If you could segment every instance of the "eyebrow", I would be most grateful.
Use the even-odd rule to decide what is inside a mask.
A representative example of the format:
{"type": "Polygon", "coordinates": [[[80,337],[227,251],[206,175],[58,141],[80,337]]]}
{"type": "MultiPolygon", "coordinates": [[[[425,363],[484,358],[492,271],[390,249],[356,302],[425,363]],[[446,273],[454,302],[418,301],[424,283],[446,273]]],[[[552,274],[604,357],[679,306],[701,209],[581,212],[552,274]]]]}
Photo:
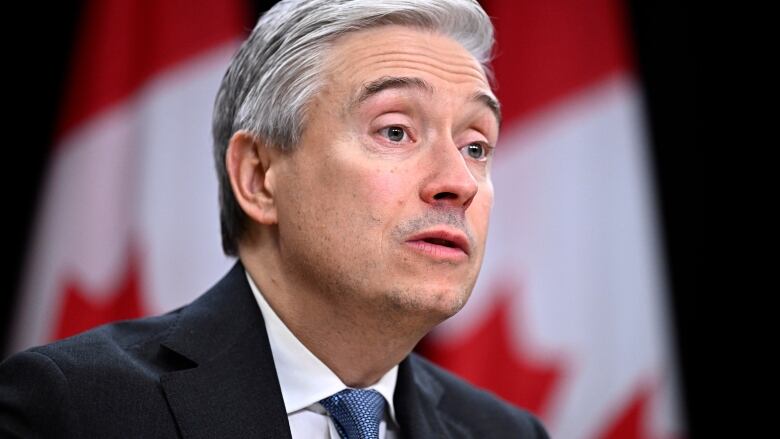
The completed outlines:
{"type": "Polygon", "coordinates": [[[479,91],[471,96],[471,101],[481,102],[485,104],[494,114],[497,120],[499,127],[501,126],[502,118],[500,106],[500,103],[492,96],[480,91],[479,91]]]}
{"type": "MultiPolygon", "coordinates": [[[[350,105],[350,109],[361,104],[373,96],[385,90],[392,89],[405,89],[412,88],[421,90],[429,94],[434,93],[434,88],[426,81],[420,78],[414,77],[403,77],[385,76],[367,83],[362,86],[357,96],[350,105]]],[[[470,101],[484,103],[494,114],[500,127],[501,124],[501,114],[499,102],[493,97],[481,91],[478,91],[471,96],[470,101]]]]}

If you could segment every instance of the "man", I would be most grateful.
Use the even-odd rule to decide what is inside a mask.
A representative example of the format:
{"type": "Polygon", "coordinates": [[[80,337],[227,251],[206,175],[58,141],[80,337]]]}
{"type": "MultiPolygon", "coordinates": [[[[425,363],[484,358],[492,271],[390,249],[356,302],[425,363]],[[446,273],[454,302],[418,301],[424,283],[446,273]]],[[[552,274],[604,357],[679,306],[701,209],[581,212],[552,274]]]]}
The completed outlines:
{"type": "Polygon", "coordinates": [[[489,214],[493,200],[490,165],[500,122],[499,107],[487,79],[492,37],[491,22],[474,0],[385,1],[283,0],[262,17],[226,72],[215,106],[214,132],[224,250],[240,259],[230,273],[195,302],[163,316],[108,325],[60,342],[17,354],[0,366],[0,413],[3,433],[25,437],[223,437],[316,438],[547,437],[545,430],[533,416],[471,386],[411,353],[414,346],[432,327],[459,311],[472,291],[483,257],[489,214]]]}

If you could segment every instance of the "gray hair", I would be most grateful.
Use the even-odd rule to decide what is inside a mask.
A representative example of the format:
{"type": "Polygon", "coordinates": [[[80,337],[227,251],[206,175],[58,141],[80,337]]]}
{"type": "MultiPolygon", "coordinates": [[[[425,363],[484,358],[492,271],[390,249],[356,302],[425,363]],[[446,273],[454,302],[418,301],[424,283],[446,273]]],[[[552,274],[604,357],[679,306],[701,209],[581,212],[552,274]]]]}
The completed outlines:
{"type": "Polygon", "coordinates": [[[226,167],[225,158],[230,139],[236,131],[245,130],[262,139],[268,145],[288,152],[299,142],[306,123],[306,107],[322,85],[324,59],[330,47],[339,36],[368,28],[386,25],[401,25],[438,32],[458,42],[481,64],[488,78],[493,80],[489,64],[494,38],[490,19],[475,0],[282,0],[261,17],[250,35],[235,54],[222,82],[216,98],[212,126],[215,159],[219,183],[220,214],[223,251],[228,255],[237,256],[239,240],[245,232],[247,218],[234,197],[226,167]]]}

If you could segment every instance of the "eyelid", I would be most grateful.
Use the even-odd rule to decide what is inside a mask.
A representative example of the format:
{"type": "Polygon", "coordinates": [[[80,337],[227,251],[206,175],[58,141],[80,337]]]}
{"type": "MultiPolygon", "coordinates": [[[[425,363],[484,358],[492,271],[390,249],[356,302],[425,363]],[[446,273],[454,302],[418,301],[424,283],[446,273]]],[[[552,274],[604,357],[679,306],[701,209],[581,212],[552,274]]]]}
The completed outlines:
{"type": "Polygon", "coordinates": [[[391,123],[383,126],[375,132],[380,134],[384,140],[396,144],[414,142],[415,138],[411,129],[407,125],[400,123],[391,123]],[[385,133],[391,128],[399,128],[403,130],[405,137],[403,140],[398,141],[390,140],[385,133]]]}

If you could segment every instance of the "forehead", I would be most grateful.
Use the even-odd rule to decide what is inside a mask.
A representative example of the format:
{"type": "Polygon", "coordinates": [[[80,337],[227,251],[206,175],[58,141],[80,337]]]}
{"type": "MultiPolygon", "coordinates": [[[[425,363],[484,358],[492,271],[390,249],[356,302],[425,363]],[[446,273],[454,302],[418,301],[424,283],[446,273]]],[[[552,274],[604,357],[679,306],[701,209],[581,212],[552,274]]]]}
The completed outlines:
{"type": "Polygon", "coordinates": [[[441,34],[430,31],[401,26],[391,25],[350,33],[337,39],[327,54],[325,64],[326,86],[336,92],[347,95],[353,100],[365,85],[384,77],[407,77],[418,78],[433,86],[438,92],[440,88],[449,96],[460,94],[471,97],[477,92],[493,97],[488,81],[481,65],[467,50],[454,40],[441,34]]]}

